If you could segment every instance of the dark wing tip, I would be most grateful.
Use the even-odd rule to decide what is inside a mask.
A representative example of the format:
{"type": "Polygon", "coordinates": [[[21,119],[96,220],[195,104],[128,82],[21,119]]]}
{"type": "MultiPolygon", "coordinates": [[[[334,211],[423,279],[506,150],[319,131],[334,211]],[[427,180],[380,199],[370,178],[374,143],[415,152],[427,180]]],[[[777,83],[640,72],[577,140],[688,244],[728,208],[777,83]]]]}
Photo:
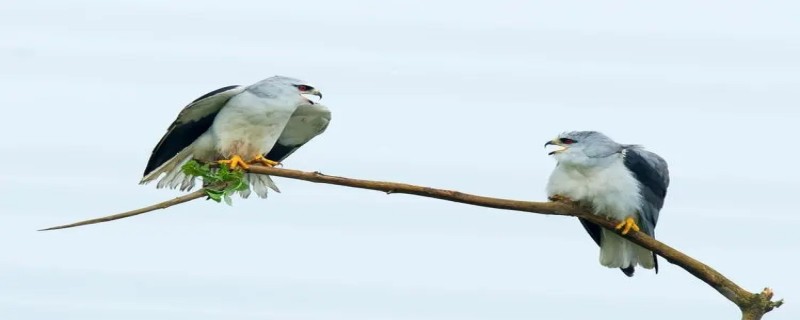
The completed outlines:
{"type": "Polygon", "coordinates": [[[656,254],[654,253],[652,253],[654,262],[654,266],[655,272],[657,275],[659,270],[658,263],[658,258],[656,254]]]}
{"type": "Polygon", "coordinates": [[[272,148],[265,156],[266,158],[274,161],[281,162],[287,158],[291,154],[302,146],[303,144],[290,146],[291,145],[284,145],[278,142],[272,148]]]}
{"type": "Polygon", "coordinates": [[[631,266],[624,268],[620,268],[620,269],[626,276],[631,277],[633,276],[635,269],[633,266],[631,266]]]}

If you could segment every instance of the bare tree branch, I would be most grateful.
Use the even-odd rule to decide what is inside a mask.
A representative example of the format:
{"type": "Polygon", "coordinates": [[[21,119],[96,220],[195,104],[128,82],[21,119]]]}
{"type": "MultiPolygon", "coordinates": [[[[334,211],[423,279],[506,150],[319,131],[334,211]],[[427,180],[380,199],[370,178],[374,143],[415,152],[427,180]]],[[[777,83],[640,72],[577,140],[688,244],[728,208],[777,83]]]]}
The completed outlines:
{"type": "Polygon", "coordinates": [[[77,222],[65,225],[57,226],[39,230],[37,231],[44,231],[69,228],[86,225],[106,222],[129,217],[141,214],[160,209],[164,209],[172,206],[200,198],[206,195],[204,190],[201,189],[192,193],[159,203],[153,205],[130,211],[103,217],[87,220],[77,222]]]}
{"type": "MultiPolygon", "coordinates": [[[[252,173],[263,174],[320,183],[380,191],[390,194],[408,194],[485,207],[542,214],[580,217],[612,231],[654,252],[671,263],[679,266],[706,283],[740,308],[743,320],[759,320],[766,313],[782,305],[784,300],[772,301],[773,291],[766,287],[761,293],[750,293],[709,266],[671,247],[640,232],[633,232],[623,235],[613,227],[619,222],[592,214],[589,210],[570,203],[552,202],[534,202],[486,197],[449,190],[399,183],[354,179],[327,175],[317,172],[310,172],[253,165],[247,170],[252,173]]],[[[51,228],[42,230],[60,229],[115,220],[167,207],[203,197],[203,189],[180,197],[144,208],[128,212],[51,228]]]]}

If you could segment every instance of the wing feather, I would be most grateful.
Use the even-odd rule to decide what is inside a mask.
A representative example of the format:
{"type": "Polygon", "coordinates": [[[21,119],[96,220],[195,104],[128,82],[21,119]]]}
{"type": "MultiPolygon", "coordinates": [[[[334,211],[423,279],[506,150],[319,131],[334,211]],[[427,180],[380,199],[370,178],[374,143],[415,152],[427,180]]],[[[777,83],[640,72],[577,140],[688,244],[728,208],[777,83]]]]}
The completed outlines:
{"type": "MultiPolygon", "coordinates": [[[[640,184],[640,194],[643,202],[640,213],[640,226],[643,232],[651,237],[655,237],[655,228],[667,194],[667,190],[670,182],[668,166],[666,162],[663,158],[652,152],[634,146],[630,146],[625,148],[624,164],[633,174],[640,184]]],[[[658,260],[656,254],[652,253],[656,272],[658,271],[658,260]]]]}
{"type": "Polygon", "coordinates": [[[668,167],[666,161],[655,153],[639,148],[625,148],[624,164],[634,175],[641,187],[640,192],[644,205],[640,214],[644,223],[644,232],[653,237],[655,227],[657,223],[660,211],[663,206],[669,184],[669,176],[668,167]]]}
{"type": "Polygon", "coordinates": [[[182,150],[191,144],[201,135],[211,127],[214,119],[219,111],[227,102],[230,98],[244,90],[245,86],[235,85],[230,85],[207,93],[196,99],[182,109],[176,119],[170,126],[165,134],[154,148],[149,159],[143,175],[146,176],[151,172],[155,170],[168,161],[182,150]]]}
{"type": "Polygon", "coordinates": [[[331,113],[328,108],[320,104],[314,104],[310,105],[301,105],[292,115],[278,140],[271,150],[264,156],[271,160],[281,162],[312,139],[322,133],[326,130],[331,119],[331,113]]]}

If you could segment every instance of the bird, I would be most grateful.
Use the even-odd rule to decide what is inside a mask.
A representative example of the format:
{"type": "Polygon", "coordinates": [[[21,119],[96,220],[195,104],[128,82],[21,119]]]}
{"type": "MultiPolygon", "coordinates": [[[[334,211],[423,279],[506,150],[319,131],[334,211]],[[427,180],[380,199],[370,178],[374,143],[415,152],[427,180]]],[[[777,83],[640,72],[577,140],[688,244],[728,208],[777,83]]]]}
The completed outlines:
{"type": "MultiPolygon", "coordinates": [[[[248,169],[250,164],[258,163],[270,167],[278,165],[298,149],[326,130],[331,120],[331,112],[326,106],[308,99],[307,94],[323,98],[320,90],[302,80],[276,75],[249,85],[229,85],[206,93],[184,107],[153,149],[139,184],[147,184],[164,175],[157,183],[157,188],[179,188],[182,192],[194,188],[195,177],[182,173],[182,166],[191,160],[209,163],[214,162],[227,166],[232,170],[248,169]]],[[[244,178],[250,187],[239,191],[240,198],[248,198],[252,189],[260,198],[267,198],[268,189],[281,192],[269,176],[245,173],[244,178]]]]}
{"type": "MultiPolygon", "coordinates": [[[[545,147],[552,145],[562,148],[547,153],[558,162],[550,175],[546,187],[548,199],[552,201],[573,201],[592,208],[593,213],[622,221],[614,227],[626,236],[631,230],[655,237],[655,228],[665,201],[670,181],[668,164],[665,159],[639,145],[618,143],[599,131],[572,131],[561,133],[555,138],[545,143],[545,147]]],[[[612,231],[603,228],[580,217],[580,222],[600,249],[599,258],[600,264],[609,268],[619,268],[627,277],[632,277],[637,265],[647,269],[654,269],[658,274],[658,260],[654,253],[624,238],[612,231]]]]}

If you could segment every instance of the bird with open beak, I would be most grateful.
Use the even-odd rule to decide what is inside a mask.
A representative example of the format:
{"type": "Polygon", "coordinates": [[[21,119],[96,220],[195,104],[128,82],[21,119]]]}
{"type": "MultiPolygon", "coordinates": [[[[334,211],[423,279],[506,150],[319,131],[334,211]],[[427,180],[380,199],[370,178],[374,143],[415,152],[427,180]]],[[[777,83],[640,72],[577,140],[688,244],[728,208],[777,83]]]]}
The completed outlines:
{"type": "MultiPolygon", "coordinates": [[[[669,181],[669,175],[666,161],[659,156],[636,145],[619,144],[600,132],[592,131],[574,131],[563,133],[545,143],[545,147],[554,146],[559,147],[547,154],[556,158],[557,164],[550,176],[547,186],[548,197],[553,201],[575,201],[593,208],[594,213],[622,221],[615,227],[624,235],[632,231],[645,233],[653,237],[659,213],[663,205],[669,181]]],[[[636,265],[659,271],[655,254],[609,230],[604,229],[583,219],[579,219],[586,230],[600,248],[600,265],[621,269],[627,276],[632,276],[636,265]]]]}

